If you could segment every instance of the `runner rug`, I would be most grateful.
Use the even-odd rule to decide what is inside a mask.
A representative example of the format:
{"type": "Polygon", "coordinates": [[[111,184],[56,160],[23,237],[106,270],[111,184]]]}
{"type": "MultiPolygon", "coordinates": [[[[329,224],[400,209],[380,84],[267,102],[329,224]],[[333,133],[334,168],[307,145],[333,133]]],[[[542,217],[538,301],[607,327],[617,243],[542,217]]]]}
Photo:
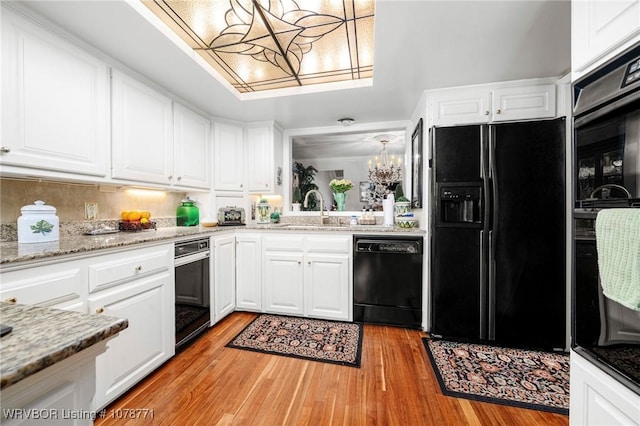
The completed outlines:
{"type": "Polygon", "coordinates": [[[229,347],[324,362],[334,363],[354,367],[360,367],[362,340],[362,324],[325,320],[321,320],[265,314],[261,314],[239,334],[226,345],[229,347]]]}
{"type": "Polygon", "coordinates": [[[568,414],[569,404],[569,355],[564,354],[498,347],[479,344],[461,343],[442,340],[423,338],[423,342],[428,354],[443,394],[463,398],[564,414],[568,414]]]}

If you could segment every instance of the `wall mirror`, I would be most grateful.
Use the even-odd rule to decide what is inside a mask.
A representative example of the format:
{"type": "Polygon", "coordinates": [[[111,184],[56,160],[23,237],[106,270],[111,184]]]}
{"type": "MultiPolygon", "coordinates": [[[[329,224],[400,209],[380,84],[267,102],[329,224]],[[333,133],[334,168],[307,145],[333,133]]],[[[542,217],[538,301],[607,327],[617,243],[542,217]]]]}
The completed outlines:
{"type": "MultiPolygon", "coordinates": [[[[292,211],[292,203],[299,197],[303,198],[308,189],[317,187],[326,205],[325,210],[333,210],[337,208],[329,182],[334,179],[349,179],[353,184],[353,188],[348,191],[344,210],[347,214],[360,211],[364,208],[381,208],[372,195],[376,185],[370,181],[369,170],[376,167],[376,157],[380,163],[383,146],[386,150],[390,162],[393,158],[394,168],[400,163],[402,189],[405,195],[410,194],[411,178],[411,159],[410,134],[409,123],[403,122],[384,123],[355,126],[291,130],[285,131],[285,157],[289,159],[289,167],[285,166],[285,172],[289,172],[284,181],[289,183],[289,190],[285,197],[285,205],[292,211]],[[295,187],[302,189],[296,194],[295,187]]],[[[308,210],[318,210],[317,201],[310,198],[311,202],[308,210]]],[[[390,189],[395,189],[395,184],[390,189]]]]}

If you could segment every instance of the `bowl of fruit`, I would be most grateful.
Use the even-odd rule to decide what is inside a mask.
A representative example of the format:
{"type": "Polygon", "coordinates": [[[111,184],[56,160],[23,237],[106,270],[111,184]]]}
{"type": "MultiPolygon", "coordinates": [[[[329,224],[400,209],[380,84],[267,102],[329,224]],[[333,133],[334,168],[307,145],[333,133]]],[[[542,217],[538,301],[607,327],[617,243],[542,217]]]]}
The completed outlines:
{"type": "Polygon", "coordinates": [[[151,212],[144,210],[126,210],[121,212],[121,219],[119,222],[119,231],[138,231],[150,229],[156,229],[156,222],[151,219],[151,212]]]}

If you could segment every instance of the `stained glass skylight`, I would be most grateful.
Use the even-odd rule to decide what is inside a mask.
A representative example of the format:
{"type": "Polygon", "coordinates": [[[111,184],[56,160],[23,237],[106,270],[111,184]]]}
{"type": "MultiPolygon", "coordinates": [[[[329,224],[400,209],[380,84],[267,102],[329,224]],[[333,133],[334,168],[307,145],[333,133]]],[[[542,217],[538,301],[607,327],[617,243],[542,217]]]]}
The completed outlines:
{"type": "Polygon", "coordinates": [[[140,0],[174,32],[201,56],[240,93],[244,93],[362,79],[371,79],[373,75],[374,15],[375,8],[374,0],[140,0]]]}

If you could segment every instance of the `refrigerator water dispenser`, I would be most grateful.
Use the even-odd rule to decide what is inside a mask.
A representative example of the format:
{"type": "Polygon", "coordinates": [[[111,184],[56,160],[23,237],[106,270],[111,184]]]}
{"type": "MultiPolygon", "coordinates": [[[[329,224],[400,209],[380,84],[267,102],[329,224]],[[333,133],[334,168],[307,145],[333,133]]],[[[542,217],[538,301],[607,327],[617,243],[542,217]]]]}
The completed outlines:
{"type": "Polygon", "coordinates": [[[480,186],[444,186],[440,188],[440,218],[439,222],[444,223],[481,223],[481,207],[480,203],[481,197],[481,190],[480,186]]]}

